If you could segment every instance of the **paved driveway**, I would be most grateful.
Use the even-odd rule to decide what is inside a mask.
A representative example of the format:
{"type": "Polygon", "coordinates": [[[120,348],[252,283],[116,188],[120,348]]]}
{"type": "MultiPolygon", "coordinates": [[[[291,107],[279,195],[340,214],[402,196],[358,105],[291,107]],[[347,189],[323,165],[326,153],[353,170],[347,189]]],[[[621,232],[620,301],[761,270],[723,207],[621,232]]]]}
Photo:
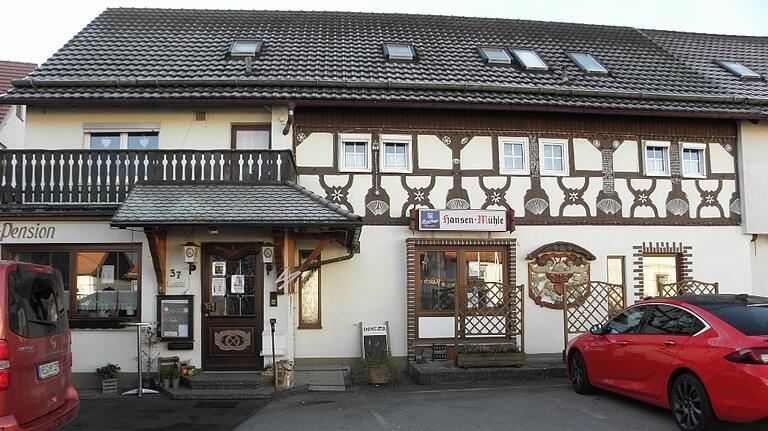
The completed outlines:
{"type": "MultiPolygon", "coordinates": [[[[269,404],[239,426],[237,431],[264,430],[371,430],[508,430],[619,431],[649,430],[660,431],[677,430],[667,411],[604,392],[591,396],[581,396],[573,393],[567,381],[559,380],[491,387],[451,388],[410,386],[392,389],[386,388],[362,388],[353,393],[331,394],[310,393],[275,401],[269,404]]],[[[768,421],[751,426],[734,426],[729,429],[743,431],[768,430],[768,421]]]]}

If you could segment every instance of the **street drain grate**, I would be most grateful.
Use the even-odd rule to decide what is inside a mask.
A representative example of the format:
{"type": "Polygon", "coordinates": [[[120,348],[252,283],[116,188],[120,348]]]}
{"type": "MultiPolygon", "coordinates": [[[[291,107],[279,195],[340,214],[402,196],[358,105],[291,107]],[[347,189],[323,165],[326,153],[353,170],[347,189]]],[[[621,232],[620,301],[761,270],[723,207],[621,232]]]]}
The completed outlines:
{"type": "Polygon", "coordinates": [[[237,407],[238,403],[237,401],[201,401],[194,404],[193,408],[226,408],[228,409],[237,407]]]}

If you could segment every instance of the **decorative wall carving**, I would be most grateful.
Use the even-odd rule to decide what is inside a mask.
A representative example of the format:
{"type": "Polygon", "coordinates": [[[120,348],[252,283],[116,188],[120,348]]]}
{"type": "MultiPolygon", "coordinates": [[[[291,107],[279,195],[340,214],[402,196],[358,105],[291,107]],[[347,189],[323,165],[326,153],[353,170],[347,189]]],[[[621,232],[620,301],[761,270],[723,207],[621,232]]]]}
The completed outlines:
{"type": "Polygon", "coordinates": [[[591,212],[589,206],[584,199],[584,194],[589,186],[589,178],[584,176],[584,182],[581,188],[569,188],[564,185],[563,181],[563,177],[557,177],[557,183],[564,194],[564,200],[559,209],[559,216],[563,217],[564,209],[568,206],[580,206],[585,209],[587,217],[591,217],[591,212]]]}
{"type": "Polygon", "coordinates": [[[697,218],[701,217],[701,210],[706,207],[713,207],[717,208],[721,217],[726,217],[725,212],[719,202],[719,195],[723,188],[723,184],[722,181],[718,181],[718,187],[714,190],[706,190],[702,188],[699,181],[696,181],[695,184],[701,198],[701,201],[697,208],[697,218]]]}
{"type": "MultiPolygon", "coordinates": [[[[557,242],[543,246],[526,256],[529,261],[528,265],[529,285],[529,297],[539,305],[546,308],[563,309],[563,297],[565,286],[576,286],[590,281],[590,261],[595,259],[594,255],[575,244],[564,242],[557,242]]],[[[573,298],[574,302],[580,302],[585,298],[573,298]]],[[[585,291],[587,296],[589,291],[585,291]]]]}
{"type": "Polygon", "coordinates": [[[435,177],[430,177],[430,182],[427,186],[422,188],[414,187],[410,187],[407,183],[407,177],[403,174],[401,177],[401,184],[408,194],[408,199],[403,205],[401,212],[403,214],[409,214],[410,208],[422,208],[420,207],[434,209],[434,207],[430,201],[430,194],[436,183],[435,177]]]}
{"type": "Polygon", "coordinates": [[[349,212],[354,212],[354,209],[348,200],[350,187],[352,186],[354,175],[349,175],[346,183],[342,186],[329,186],[325,181],[324,175],[319,175],[319,182],[325,193],[325,199],[326,199],[336,204],[345,207],[349,212]]]}
{"type": "Polygon", "coordinates": [[[481,177],[479,181],[480,188],[485,192],[486,199],[480,209],[485,209],[490,207],[497,206],[503,207],[508,210],[511,210],[511,206],[507,203],[506,194],[511,184],[511,177],[507,177],[505,185],[500,188],[492,188],[485,186],[484,179],[481,177]]]}

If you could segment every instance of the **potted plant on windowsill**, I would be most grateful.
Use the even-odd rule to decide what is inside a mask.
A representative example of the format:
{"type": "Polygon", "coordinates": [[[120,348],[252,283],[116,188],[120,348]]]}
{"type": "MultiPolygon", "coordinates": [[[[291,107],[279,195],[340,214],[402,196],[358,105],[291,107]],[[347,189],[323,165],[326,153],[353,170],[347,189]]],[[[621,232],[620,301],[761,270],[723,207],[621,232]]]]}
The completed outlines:
{"type": "Polygon", "coordinates": [[[105,395],[115,395],[118,391],[117,378],[121,369],[117,364],[109,363],[96,369],[97,376],[101,378],[102,384],[102,393],[105,395]]]}

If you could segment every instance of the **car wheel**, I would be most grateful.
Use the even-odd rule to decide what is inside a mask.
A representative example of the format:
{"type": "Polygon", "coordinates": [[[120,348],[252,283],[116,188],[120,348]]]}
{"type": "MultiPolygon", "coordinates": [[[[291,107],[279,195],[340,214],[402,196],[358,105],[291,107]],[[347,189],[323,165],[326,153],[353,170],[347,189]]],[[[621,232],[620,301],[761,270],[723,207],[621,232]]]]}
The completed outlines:
{"type": "Polygon", "coordinates": [[[578,351],[573,351],[570,357],[569,362],[570,378],[574,391],[579,394],[590,394],[594,393],[594,387],[590,384],[585,361],[582,354],[578,351]]]}
{"type": "Polygon", "coordinates": [[[699,379],[691,374],[683,374],[676,379],[671,388],[669,397],[671,410],[676,423],[679,429],[683,431],[712,431],[719,430],[721,426],[721,422],[717,419],[713,412],[709,398],[703,385],[699,379]]]}

